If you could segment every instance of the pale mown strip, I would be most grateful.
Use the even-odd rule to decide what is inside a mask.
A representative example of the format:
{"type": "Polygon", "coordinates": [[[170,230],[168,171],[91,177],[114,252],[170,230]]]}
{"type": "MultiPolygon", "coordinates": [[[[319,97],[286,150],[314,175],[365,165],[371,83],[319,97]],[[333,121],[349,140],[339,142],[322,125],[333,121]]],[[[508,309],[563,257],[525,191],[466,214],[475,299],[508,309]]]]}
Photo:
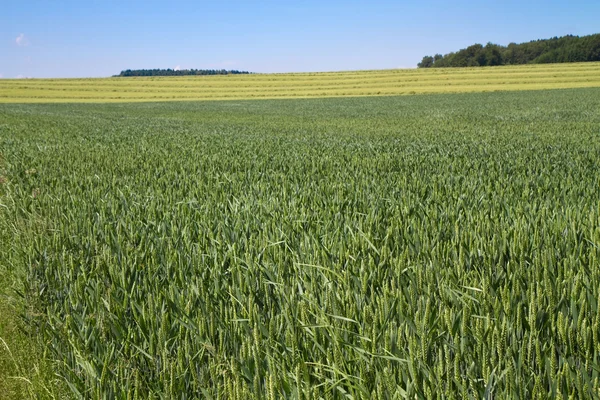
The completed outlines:
{"type": "Polygon", "coordinates": [[[526,65],[483,68],[434,69],[418,69],[311,73],[181,77],[146,77],[124,78],[0,80],[0,103],[74,102],[125,102],[148,101],[300,98],[421,94],[554,89],[600,87],[600,63],[526,65]]]}

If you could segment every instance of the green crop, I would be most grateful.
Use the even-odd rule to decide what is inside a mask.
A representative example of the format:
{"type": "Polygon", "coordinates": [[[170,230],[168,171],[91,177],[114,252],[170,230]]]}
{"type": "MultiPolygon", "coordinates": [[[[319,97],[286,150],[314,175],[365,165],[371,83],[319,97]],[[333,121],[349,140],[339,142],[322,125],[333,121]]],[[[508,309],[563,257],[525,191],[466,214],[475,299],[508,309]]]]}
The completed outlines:
{"type": "Polygon", "coordinates": [[[0,255],[4,267],[26,269],[25,296],[37,311],[27,315],[29,326],[41,332],[56,362],[56,370],[78,398],[336,399],[341,398],[595,398],[600,387],[600,89],[574,89],[551,91],[331,99],[178,103],[0,105],[0,148],[3,160],[0,215],[19,236],[10,253],[24,265],[7,265],[8,254],[0,255]]]}

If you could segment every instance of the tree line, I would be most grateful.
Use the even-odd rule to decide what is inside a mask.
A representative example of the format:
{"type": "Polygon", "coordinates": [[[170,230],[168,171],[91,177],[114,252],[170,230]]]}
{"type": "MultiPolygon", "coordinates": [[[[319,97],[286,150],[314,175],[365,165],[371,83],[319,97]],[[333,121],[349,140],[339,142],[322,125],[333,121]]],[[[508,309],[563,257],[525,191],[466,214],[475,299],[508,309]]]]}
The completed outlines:
{"type": "Polygon", "coordinates": [[[123,71],[118,75],[114,75],[114,77],[123,77],[146,76],[178,76],[201,75],[218,75],[251,74],[247,71],[231,70],[220,69],[220,70],[210,69],[138,69],[134,70],[128,69],[123,71]]]}
{"type": "Polygon", "coordinates": [[[485,45],[475,44],[461,50],[443,55],[426,56],[416,65],[420,68],[441,67],[462,67],[549,63],[600,61],[600,33],[581,37],[570,35],[532,41],[519,44],[511,43],[507,46],[503,46],[491,43],[485,45]]]}

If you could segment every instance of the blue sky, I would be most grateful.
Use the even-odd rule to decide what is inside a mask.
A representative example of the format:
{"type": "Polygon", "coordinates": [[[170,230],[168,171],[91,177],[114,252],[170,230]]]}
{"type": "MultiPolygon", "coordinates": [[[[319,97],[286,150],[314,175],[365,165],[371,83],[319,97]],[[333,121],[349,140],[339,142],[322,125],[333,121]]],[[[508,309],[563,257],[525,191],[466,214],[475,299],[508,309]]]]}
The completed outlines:
{"type": "Polygon", "coordinates": [[[415,67],[424,55],[454,51],[477,42],[505,44],[568,34],[585,35],[599,32],[600,0],[445,1],[427,0],[406,2],[381,0],[363,1],[237,1],[153,1],[95,1],[7,1],[0,9],[0,76],[4,78],[27,77],[99,77],[117,74],[123,69],[152,68],[178,68],[237,69],[258,72],[291,72],[402,68],[415,67]]]}

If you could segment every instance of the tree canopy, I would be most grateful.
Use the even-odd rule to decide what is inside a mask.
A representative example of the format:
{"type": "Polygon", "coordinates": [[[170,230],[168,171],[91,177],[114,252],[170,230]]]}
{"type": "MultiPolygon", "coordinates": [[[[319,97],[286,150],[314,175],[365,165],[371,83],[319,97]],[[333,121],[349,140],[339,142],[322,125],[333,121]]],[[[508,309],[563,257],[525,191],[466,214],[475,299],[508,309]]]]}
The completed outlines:
{"type": "Polygon", "coordinates": [[[178,76],[201,75],[219,75],[242,74],[248,74],[251,72],[245,71],[233,70],[195,69],[140,69],[134,70],[128,69],[123,71],[119,75],[115,75],[115,77],[123,77],[146,76],[178,76]]]}
{"type": "Polygon", "coordinates": [[[507,46],[503,46],[491,43],[485,45],[475,44],[461,50],[443,55],[425,56],[417,66],[421,68],[440,67],[461,67],[507,65],[526,64],[600,61],[600,33],[582,37],[571,35],[546,39],[537,40],[519,44],[511,43],[507,46]]]}

